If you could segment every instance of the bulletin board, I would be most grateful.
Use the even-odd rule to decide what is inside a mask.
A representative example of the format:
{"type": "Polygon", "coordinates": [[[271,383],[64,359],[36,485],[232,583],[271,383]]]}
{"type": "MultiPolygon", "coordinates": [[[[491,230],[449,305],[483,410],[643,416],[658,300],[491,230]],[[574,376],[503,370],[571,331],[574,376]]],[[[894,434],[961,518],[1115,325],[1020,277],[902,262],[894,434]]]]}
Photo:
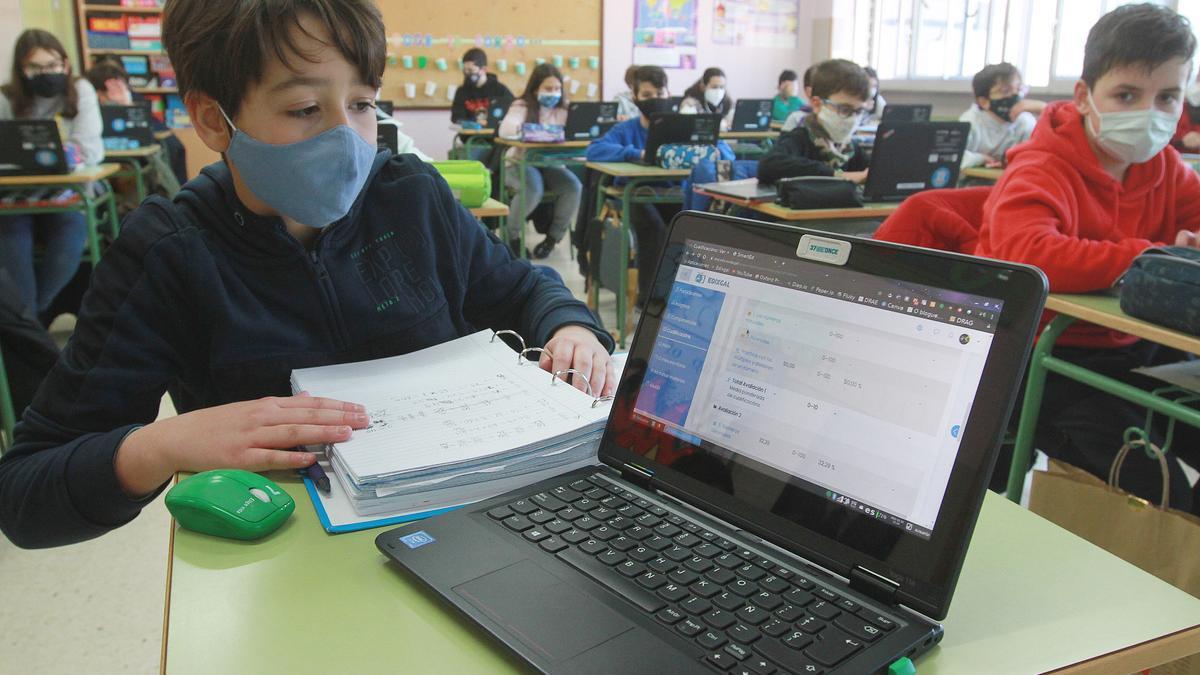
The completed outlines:
{"type": "Polygon", "coordinates": [[[464,84],[460,58],[467,49],[478,46],[488,53],[488,70],[519,97],[534,66],[547,61],[559,67],[564,76],[564,93],[569,100],[601,100],[602,0],[502,0],[496,3],[474,0],[377,0],[388,35],[388,58],[380,98],[393,100],[396,108],[450,108],[455,88],[464,84]]]}

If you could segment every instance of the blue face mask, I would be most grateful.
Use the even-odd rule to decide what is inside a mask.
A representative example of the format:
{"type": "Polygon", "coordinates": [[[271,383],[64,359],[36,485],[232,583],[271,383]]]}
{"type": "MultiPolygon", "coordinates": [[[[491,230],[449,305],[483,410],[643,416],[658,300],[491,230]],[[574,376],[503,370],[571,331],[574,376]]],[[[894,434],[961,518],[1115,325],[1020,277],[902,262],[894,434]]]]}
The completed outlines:
{"type": "Polygon", "coordinates": [[[538,99],[539,105],[546,108],[553,108],[558,105],[562,98],[561,94],[539,94],[538,99]]]}
{"type": "Polygon", "coordinates": [[[234,132],[226,153],[249,188],[256,196],[278,212],[302,224],[319,229],[339,220],[346,215],[367,181],[378,149],[345,125],[337,126],[309,139],[289,144],[269,144],[255,139],[237,129],[222,109],[222,114],[234,132]]]}

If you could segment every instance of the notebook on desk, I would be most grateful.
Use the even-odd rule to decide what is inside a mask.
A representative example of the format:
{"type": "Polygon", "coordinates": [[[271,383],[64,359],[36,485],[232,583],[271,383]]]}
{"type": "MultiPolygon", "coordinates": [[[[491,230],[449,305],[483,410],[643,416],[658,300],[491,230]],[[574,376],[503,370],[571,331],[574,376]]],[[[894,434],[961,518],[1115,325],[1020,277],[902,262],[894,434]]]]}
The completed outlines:
{"type": "Polygon", "coordinates": [[[55,175],[69,173],[66,155],[58,122],[52,119],[20,119],[16,120],[0,120],[0,176],[23,175],[55,175]]]}
{"type": "Polygon", "coordinates": [[[709,193],[746,201],[752,203],[758,203],[774,201],[778,195],[777,186],[760,183],[756,177],[736,180],[716,182],[697,185],[695,187],[709,193]]]}
{"type": "Polygon", "coordinates": [[[576,471],[406,528],[382,533],[375,544],[408,577],[433,591],[542,673],[703,671],[880,673],[901,656],[917,657],[938,642],[971,535],[1046,296],[1045,276],[1032,267],[686,211],[672,222],[599,449],[600,467],[576,471]]]}

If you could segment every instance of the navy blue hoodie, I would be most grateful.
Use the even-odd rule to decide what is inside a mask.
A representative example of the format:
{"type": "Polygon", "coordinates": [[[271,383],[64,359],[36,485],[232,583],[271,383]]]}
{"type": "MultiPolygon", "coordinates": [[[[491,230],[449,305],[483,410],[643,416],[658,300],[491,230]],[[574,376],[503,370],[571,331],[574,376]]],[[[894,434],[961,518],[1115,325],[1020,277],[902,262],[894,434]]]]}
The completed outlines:
{"type": "Polygon", "coordinates": [[[486,328],[518,330],[532,344],[544,344],[555,330],[570,323],[589,327],[610,351],[613,339],[596,325],[590,312],[566,289],[515,258],[459,204],[437,172],[411,155],[394,157],[383,151],[376,159],[367,185],[346,217],[322,230],[310,252],[288,234],[280,218],[253,215],[237,198],[226,164],[209,165],[171,201],[153,197],[126,218],[121,234],[96,269],[73,336],[16,429],[14,447],[0,459],[0,528],[19,547],[41,547],[72,543],[98,536],[133,519],[154,496],[132,501],[121,490],[114,471],[114,453],[128,432],[155,419],[162,394],[169,389],[179,412],[272,395],[288,396],[291,369],[377,358],[412,352],[486,328]]]}

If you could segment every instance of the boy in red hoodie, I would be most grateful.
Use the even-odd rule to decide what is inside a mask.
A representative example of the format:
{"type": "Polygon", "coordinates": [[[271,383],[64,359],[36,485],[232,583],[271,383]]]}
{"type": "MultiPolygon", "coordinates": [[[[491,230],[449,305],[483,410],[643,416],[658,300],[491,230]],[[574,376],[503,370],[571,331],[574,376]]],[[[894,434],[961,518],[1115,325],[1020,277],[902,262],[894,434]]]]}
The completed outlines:
{"type": "MultiPolygon", "coordinates": [[[[985,204],[977,255],[1035,264],[1047,274],[1052,292],[1079,293],[1109,289],[1144,249],[1167,244],[1196,245],[1195,231],[1200,228],[1200,177],[1168,146],[1183,108],[1184,94],[1191,76],[1196,43],[1188,20],[1165,7],[1145,4],[1120,7],[1102,17],[1088,34],[1082,77],[1075,85],[1074,99],[1048,105],[1028,142],[1009,151],[1007,169],[985,204]]],[[[1046,453],[1105,477],[1126,427],[1145,425],[1145,411],[1072,380],[1052,375],[1047,380],[1036,442],[1046,453]]],[[[1137,383],[1131,368],[1180,359],[1182,355],[1130,336],[1081,322],[1073,325],[1059,340],[1054,355],[1128,382],[1137,383]]],[[[1122,475],[1121,486],[1148,499],[1159,499],[1161,479],[1158,464],[1134,452],[1122,475]]],[[[1180,423],[1171,449],[1192,465],[1200,467],[1200,433],[1180,423]]],[[[1175,461],[1171,504],[1191,510],[1194,495],[1175,461]]]]}

